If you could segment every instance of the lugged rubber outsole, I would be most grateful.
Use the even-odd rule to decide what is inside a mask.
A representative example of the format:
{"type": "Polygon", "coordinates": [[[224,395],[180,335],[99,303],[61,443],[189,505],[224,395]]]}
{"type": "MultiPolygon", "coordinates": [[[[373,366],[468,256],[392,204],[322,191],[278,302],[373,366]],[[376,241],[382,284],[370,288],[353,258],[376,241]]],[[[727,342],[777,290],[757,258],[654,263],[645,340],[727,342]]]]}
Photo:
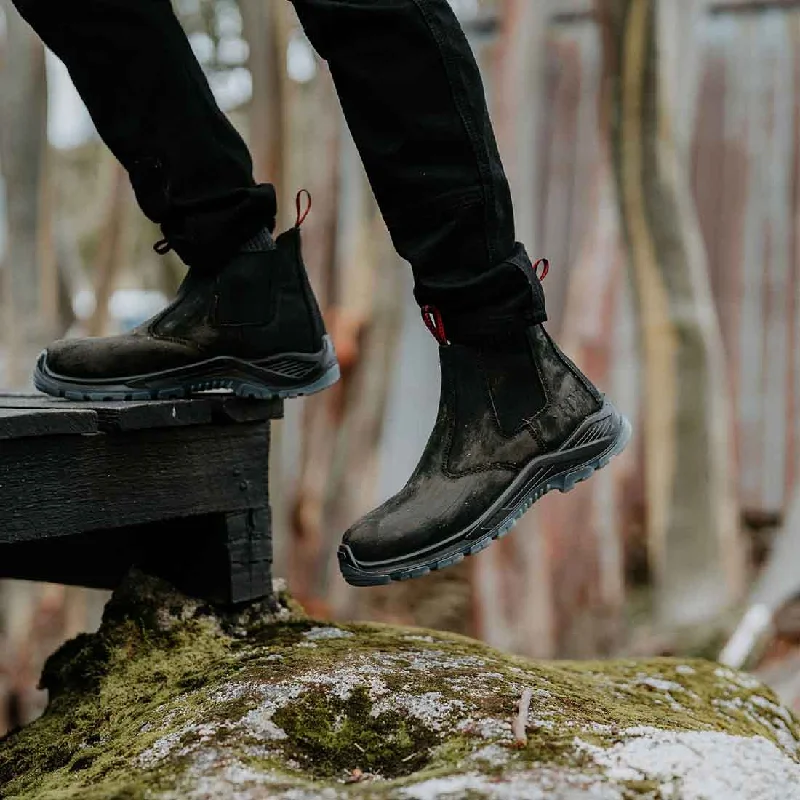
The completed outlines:
{"type": "Polygon", "coordinates": [[[373,571],[360,568],[348,545],[341,545],[338,555],[342,574],[348,584],[359,587],[377,586],[419,578],[462,562],[469,556],[475,555],[486,549],[494,542],[507,536],[533,504],[549,492],[556,490],[566,494],[605,466],[625,449],[632,435],[632,429],[627,419],[620,415],[621,426],[615,441],[608,449],[594,459],[580,466],[549,477],[546,481],[524,497],[500,524],[476,540],[464,542],[464,546],[444,557],[434,557],[430,561],[410,567],[373,571]]]}
{"type": "Polygon", "coordinates": [[[52,383],[48,377],[38,372],[34,375],[34,384],[37,389],[51,395],[75,401],[91,401],[95,402],[114,401],[163,400],[184,399],[201,392],[216,390],[229,390],[240,397],[252,399],[290,399],[314,394],[328,388],[340,380],[340,367],[336,363],[318,380],[306,385],[290,389],[277,389],[235,379],[218,379],[191,382],[184,385],[150,390],[110,391],[92,391],[67,389],[52,383]]]}
{"type": "MultiPolygon", "coordinates": [[[[126,380],[133,382],[149,378],[159,386],[152,388],[134,388],[123,383],[98,388],[85,386],[49,372],[46,366],[46,351],[40,355],[33,377],[35,387],[46,394],[75,401],[135,401],[184,399],[198,393],[216,390],[229,390],[239,397],[253,399],[288,399],[315,394],[337,383],[340,378],[340,368],[335,356],[323,374],[312,381],[285,387],[277,387],[254,377],[248,379],[220,374],[213,377],[195,376],[180,378],[163,377],[157,374],[143,378],[135,376],[126,380]]],[[[326,347],[333,348],[326,336],[326,347]]],[[[201,363],[197,368],[204,369],[201,363]]]]}

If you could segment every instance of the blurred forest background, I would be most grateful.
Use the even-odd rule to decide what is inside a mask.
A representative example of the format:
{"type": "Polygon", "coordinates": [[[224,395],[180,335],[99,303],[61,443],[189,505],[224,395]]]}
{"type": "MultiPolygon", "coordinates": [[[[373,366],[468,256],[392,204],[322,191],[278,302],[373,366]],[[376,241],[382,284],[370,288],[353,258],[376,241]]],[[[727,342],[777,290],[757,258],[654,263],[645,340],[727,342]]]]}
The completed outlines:
{"type": "MultiPolygon", "coordinates": [[[[625,456],[568,497],[548,496],[525,517],[513,536],[454,569],[409,584],[353,591],[340,579],[334,555],[342,533],[356,518],[396,491],[410,474],[435,419],[439,380],[436,348],[412,303],[410,270],[394,254],[339,109],[326,65],[315,56],[286,0],[176,0],[175,5],[220,102],[251,145],[258,178],[278,185],[283,228],[294,222],[294,191],[303,186],[314,195],[314,210],[304,229],[306,259],[342,362],[343,382],[320,397],[287,403],[286,420],[276,425],[272,470],[277,571],[312,615],[409,623],[458,631],[529,656],[590,658],[616,655],[697,654],[752,667],[800,709],[800,212],[800,0],[452,0],[478,55],[516,203],[519,239],[554,265],[545,283],[551,333],[632,420],[637,434],[625,456]]],[[[49,339],[65,334],[103,334],[134,325],[166,303],[183,275],[180,262],[151,252],[159,233],[139,214],[123,171],[102,146],[61,65],[45,51],[6,0],[0,0],[0,385],[25,391],[35,356],[49,339]]],[[[106,596],[80,589],[0,582],[0,732],[40,713],[46,698],[34,688],[44,658],[66,638],[97,625],[106,596]]]]}

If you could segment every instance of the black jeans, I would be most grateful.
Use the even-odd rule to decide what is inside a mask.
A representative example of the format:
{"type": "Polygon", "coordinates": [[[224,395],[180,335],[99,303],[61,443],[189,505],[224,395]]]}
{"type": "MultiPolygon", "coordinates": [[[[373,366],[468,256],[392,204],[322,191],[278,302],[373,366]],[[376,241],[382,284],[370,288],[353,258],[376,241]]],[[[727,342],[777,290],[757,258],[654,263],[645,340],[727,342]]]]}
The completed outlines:
{"type": "MultiPolygon", "coordinates": [[[[515,241],[512,201],[490,122],[479,71],[463,31],[446,0],[292,0],[312,45],[328,62],[346,118],[396,248],[413,266],[418,302],[440,308],[450,339],[464,341],[500,333],[514,323],[545,320],[543,294],[524,248],[515,241]]],[[[250,154],[241,138],[218,107],[168,0],[13,0],[46,44],[64,61],[104,141],[127,169],[141,208],[150,219],[160,224],[167,240],[186,262],[197,269],[216,269],[241,244],[266,225],[274,229],[277,197],[271,185],[255,185],[250,154]]]]}

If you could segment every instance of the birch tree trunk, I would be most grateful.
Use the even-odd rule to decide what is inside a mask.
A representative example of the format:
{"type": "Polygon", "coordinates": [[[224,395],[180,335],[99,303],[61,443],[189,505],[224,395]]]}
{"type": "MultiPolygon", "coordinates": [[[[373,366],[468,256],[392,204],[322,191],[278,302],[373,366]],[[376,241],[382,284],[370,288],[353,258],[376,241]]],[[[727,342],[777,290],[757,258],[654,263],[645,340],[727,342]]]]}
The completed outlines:
{"type": "Polygon", "coordinates": [[[126,219],[126,212],[131,192],[126,171],[118,161],[107,154],[109,188],[106,216],[99,233],[100,238],[94,276],[95,309],[88,323],[88,335],[93,336],[102,336],[108,332],[109,304],[123,261],[124,228],[126,219]]]}
{"type": "Polygon", "coordinates": [[[254,173],[258,181],[270,181],[279,187],[283,187],[285,104],[285,77],[286,47],[282,14],[283,0],[238,0],[243,22],[243,35],[249,47],[248,65],[252,79],[252,97],[250,105],[250,147],[254,163],[254,173]]]}
{"type": "MultiPolygon", "coordinates": [[[[539,246],[543,234],[537,228],[540,217],[538,206],[540,154],[536,146],[543,98],[547,25],[555,5],[554,0],[507,0],[501,6],[499,36],[483,66],[491,88],[492,113],[498,144],[511,187],[514,201],[517,238],[532,247],[539,246]]],[[[542,532],[542,514],[535,507],[519,522],[515,535],[497,543],[472,563],[475,627],[477,635],[496,647],[538,657],[553,657],[557,650],[550,548],[542,532]]]]}
{"type": "Polygon", "coordinates": [[[692,55],[685,25],[698,4],[684,0],[598,0],[605,33],[612,139],[622,215],[633,270],[644,359],[644,423],[648,537],[659,621],[666,626],[690,624],[717,616],[740,598],[744,585],[745,551],[738,524],[734,491],[730,410],[721,337],[711,296],[705,254],[688,179],[688,135],[691,118],[684,105],[698,71],[686,67],[692,55]]]}
{"type": "Polygon", "coordinates": [[[53,294],[53,287],[46,287],[46,279],[52,278],[53,251],[46,241],[50,226],[45,224],[46,194],[44,190],[47,139],[47,88],[44,47],[7,0],[2,1],[6,22],[6,37],[2,50],[2,66],[0,72],[0,158],[6,187],[8,244],[4,260],[3,325],[7,356],[6,386],[28,387],[34,361],[39,351],[55,333],[53,315],[44,313],[53,294]]]}

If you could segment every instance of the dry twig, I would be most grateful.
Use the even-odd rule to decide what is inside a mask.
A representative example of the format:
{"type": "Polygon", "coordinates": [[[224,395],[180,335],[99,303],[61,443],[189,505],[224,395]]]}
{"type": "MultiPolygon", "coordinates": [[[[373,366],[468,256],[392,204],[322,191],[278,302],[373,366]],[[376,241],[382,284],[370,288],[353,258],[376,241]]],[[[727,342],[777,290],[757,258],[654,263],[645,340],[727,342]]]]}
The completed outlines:
{"type": "Polygon", "coordinates": [[[525,689],[519,702],[517,715],[512,721],[512,731],[514,735],[516,743],[521,746],[526,746],[528,741],[526,731],[526,726],[528,714],[533,694],[532,689],[525,689]]]}

